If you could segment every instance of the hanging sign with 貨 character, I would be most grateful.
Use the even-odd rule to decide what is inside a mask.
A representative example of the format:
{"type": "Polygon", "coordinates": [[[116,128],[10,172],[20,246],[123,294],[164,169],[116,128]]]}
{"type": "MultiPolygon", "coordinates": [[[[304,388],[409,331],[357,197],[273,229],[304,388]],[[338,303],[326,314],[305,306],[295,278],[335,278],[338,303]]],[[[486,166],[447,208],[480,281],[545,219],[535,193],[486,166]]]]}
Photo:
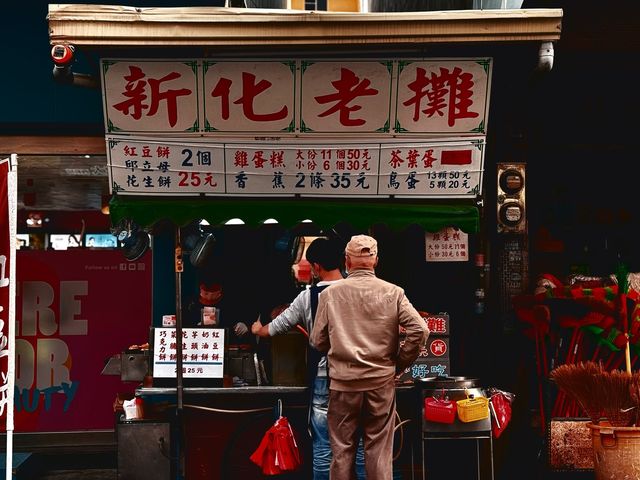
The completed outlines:
{"type": "Polygon", "coordinates": [[[227,134],[275,135],[279,138],[362,135],[379,138],[486,135],[492,64],[491,58],[430,59],[294,59],[285,61],[276,59],[188,59],[180,60],[134,59],[103,59],[101,66],[106,133],[149,133],[193,136],[227,134]]]}
{"type": "MultiPolygon", "coordinates": [[[[187,378],[222,378],[224,365],[224,329],[200,328],[184,328],[182,332],[182,354],[183,376],[187,378]]],[[[153,378],[176,378],[177,349],[176,328],[154,328],[153,364],[153,378]]]]}
{"type": "Polygon", "coordinates": [[[308,140],[283,139],[279,142],[259,141],[254,140],[238,143],[237,139],[217,138],[215,142],[204,140],[146,138],[121,135],[108,135],[107,142],[110,183],[113,192],[122,194],[181,195],[338,196],[385,197],[389,196],[434,198],[443,197],[473,197],[480,192],[484,140],[479,137],[462,140],[449,140],[445,139],[413,142],[366,143],[350,140],[320,142],[308,140]]]}

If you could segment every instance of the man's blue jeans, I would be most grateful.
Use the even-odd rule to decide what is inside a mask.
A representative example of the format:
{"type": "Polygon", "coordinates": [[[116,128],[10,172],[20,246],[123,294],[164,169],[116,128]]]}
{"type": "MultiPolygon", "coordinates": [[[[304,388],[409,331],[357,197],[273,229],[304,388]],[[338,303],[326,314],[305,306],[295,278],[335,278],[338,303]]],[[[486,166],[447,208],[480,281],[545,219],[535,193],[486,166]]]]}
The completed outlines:
{"type": "MultiPolygon", "coordinates": [[[[327,412],[329,397],[329,391],[326,377],[316,377],[314,385],[314,390],[312,398],[312,406],[310,418],[310,423],[312,436],[313,458],[313,480],[328,480],[332,455],[330,446],[327,419],[327,412]]],[[[364,464],[364,453],[362,440],[360,440],[356,454],[356,472],[358,480],[363,480],[366,478],[364,464]]]]}

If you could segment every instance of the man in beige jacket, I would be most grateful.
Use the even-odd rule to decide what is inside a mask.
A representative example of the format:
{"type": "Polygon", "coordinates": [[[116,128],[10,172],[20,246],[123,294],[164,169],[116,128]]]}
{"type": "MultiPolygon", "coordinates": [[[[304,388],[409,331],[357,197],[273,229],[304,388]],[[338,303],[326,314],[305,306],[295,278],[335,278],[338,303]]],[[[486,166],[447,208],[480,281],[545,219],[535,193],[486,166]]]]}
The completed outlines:
{"type": "Polygon", "coordinates": [[[319,351],[328,351],[328,368],[330,380],[330,395],[328,413],[329,432],[333,457],[331,465],[331,478],[335,480],[350,480],[355,478],[354,460],[360,434],[364,440],[366,480],[391,480],[392,474],[393,437],[395,408],[395,375],[413,363],[429,334],[426,324],[399,287],[376,277],[375,270],[378,260],[376,239],[365,235],[352,236],[345,249],[346,265],[349,274],[346,279],[327,288],[320,294],[317,314],[310,341],[319,351]],[[399,326],[406,328],[406,339],[402,346],[399,345],[399,326]]]}

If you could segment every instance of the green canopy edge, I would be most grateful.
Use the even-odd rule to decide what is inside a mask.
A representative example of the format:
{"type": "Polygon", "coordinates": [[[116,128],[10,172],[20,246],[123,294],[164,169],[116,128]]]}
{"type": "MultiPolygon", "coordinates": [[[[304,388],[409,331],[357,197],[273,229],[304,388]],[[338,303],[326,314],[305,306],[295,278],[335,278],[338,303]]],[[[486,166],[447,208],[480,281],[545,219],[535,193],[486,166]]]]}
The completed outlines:
{"type": "Polygon", "coordinates": [[[479,229],[479,210],[475,205],[408,202],[397,199],[390,200],[307,198],[245,198],[211,197],[193,199],[122,196],[115,195],[110,202],[111,225],[117,226],[124,220],[130,220],[147,229],[162,220],[168,220],[181,227],[197,219],[205,219],[212,225],[222,224],[232,218],[239,218],[249,225],[261,225],[266,219],[273,218],[286,227],[294,226],[308,218],[321,227],[331,227],[342,221],[350,223],[354,228],[365,229],[374,224],[385,224],[391,228],[398,229],[415,224],[432,233],[448,226],[456,227],[467,233],[477,233],[479,229]]]}

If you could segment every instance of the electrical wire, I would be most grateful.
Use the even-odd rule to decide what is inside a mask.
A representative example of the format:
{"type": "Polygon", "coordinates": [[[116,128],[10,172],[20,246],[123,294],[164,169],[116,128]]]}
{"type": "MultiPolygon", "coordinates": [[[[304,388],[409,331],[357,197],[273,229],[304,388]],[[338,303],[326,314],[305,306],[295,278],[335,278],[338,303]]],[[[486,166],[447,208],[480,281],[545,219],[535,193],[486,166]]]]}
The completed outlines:
{"type": "Polygon", "coordinates": [[[402,427],[405,424],[411,422],[411,419],[402,420],[396,409],[395,413],[395,417],[400,422],[396,424],[394,428],[394,432],[400,428],[399,437],[399,446],[397,452],[392,456],[392,461],[394,461],[399,457],[401,453],[403,448],[404,438],[404,431],[402,427]]]}
{"type": "MultiPolygon", "coordinates": [[[[236,410],[222,409],[189,404],[186,404],[182,407],[219,413],[241,414],[244,413],[256,413],[273,411],[272,407],[253,409],[236,410]]],[[[411,419],[402,420],[396,409],[395,411],[395,417],[397,422],[394,428],[394,434],[399,428],[399,445],[397,451],[392,457],[392,461],[395,461],[400,455],[402,451],[404,443],[404,431],[403,426],[411,421],[411,419]]],[[[290,406],[287,408],[307,408],[307,406],[290,406]]]]}
{"type": "MultiPolygon", "coordinates": [[[[189,404],[185,404],[183,407],[219,413],[256,413],[260,412],[273,411],[273,407],[269,407],[256,409],[236,410],[221,409],[196,405],[189,404]]],[[[307,408],[307,406],[289,406],[286,408],[307,408]]]]}

